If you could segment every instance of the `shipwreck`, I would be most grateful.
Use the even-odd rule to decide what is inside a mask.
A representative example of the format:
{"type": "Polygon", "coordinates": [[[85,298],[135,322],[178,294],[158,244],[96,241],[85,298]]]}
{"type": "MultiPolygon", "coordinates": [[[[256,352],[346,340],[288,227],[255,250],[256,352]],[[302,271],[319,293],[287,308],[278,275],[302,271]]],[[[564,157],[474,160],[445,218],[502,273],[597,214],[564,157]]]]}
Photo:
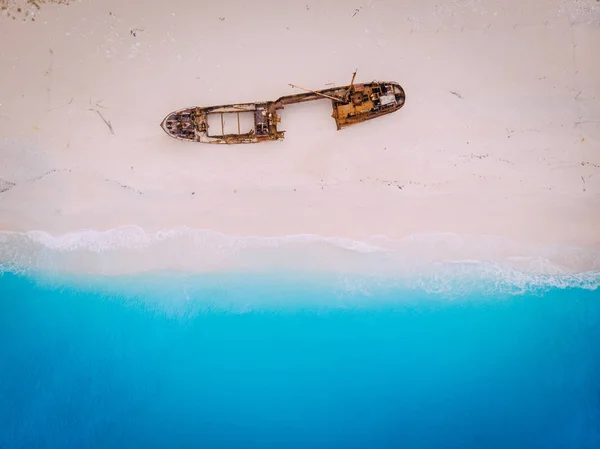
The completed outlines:
{"type": "Polygon", "coordinates": [[[192,107],[175,111],[166,116],[160,125],[169,136],[186,141],[221,144],[241,144],[283,139],[285,131],[279,130],[277,126],[281,121],[277,111],[291,104],[323,99],[331,99],[333,110],[332,116],[335,120],[338,130],[397,111],[405,104],[405,91],[397,82],[385,81],[377,81],[361,84],[354,84],[356,72],[354,72],[350,85],[314,91],[290,84],[294,88],[298,88],[306,92],[281,97],[275,101],[260,102],[203,107],[192,107]]]}

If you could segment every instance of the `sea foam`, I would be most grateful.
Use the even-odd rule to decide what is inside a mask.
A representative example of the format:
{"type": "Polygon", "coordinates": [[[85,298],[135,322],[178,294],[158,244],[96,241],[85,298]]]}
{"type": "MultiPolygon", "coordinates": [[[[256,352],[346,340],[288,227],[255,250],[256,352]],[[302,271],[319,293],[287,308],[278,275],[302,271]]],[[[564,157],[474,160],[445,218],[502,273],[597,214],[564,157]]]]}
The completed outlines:
{"type": "Polygon", "coordinates": [[[194,273],[236,272],[259,273],[285,272],[324,273],[333,274],[350,290],[362,284],[385,286],[401,284],[405,287],[420,289],[435,293],[465,291],[485,284],[488,290],[518,293],[555,287],[597,289],[600,285],[600,250],[596,248],[583,248],[560,246],[527,246],[494,236],[462,236],[454,234],[421,234],[395,239],[379,235],[362,240],[306,234],[271,237],[228,235],[213,231],[181,227],[150,232],[136,226],[124,226],[105,231],[86,230],[58,235],[52,235],[43,231],[16,232],[0,231],[0,271],[25,274],[42,273],[73,273],[99,275],[119,275],[163,271],[194,273]]]}

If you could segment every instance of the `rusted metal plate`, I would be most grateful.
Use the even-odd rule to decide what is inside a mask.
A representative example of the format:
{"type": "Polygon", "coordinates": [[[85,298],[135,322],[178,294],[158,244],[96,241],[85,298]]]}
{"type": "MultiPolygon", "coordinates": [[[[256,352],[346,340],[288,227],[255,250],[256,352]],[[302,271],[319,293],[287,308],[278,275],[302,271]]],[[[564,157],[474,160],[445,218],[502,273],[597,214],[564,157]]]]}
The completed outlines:
{"type": "Polygon", "coordinates": [[[255,143],[271,140],[280,140],[284,138],[284,131],[278,130],[277,125],[280,121],[277,111],[286,105],[328,98],[332,103],[333,110],[332,117],[336,120],[337,130],[397,111],[404,105],[406,96],[403,89],[397,82],[383,82],[375,81],[370,83],[356,84],[352,82],[349,86],[335,87],[317,91],[300,88],[307,92],[281,97],[275,101],[189,108],[172,112],[161,122],[161,126],[168,135],[180,140],[207,143],[230,144],[255,143]],[[233,115],[238,112],[243,113],[254,112],[254,125],[250,131],[242,133],[238,118],[237,133],[235,127],[229,122],[226,130],[224,114],[233,115]],[[215,115],[220,115],[220,124],[215,115]],[[209,126],[209,115],[212,121],[209,126]]]}

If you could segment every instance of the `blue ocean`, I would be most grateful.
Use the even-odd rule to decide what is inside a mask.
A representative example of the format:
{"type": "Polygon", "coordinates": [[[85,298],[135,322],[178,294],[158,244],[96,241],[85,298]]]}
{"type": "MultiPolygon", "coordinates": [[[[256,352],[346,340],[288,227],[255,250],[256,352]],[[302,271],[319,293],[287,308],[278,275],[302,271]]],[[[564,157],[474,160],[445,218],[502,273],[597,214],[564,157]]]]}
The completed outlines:
{"type": "MultiPolygon", "coordinates": [[[[0,274],[0,448],[67,448],[162,447],[197,448],[600,448],[600,294],[597,281],[530,283],[510,290],[502,280],[478,276],[476,271],[443,282],[447,289],[428,288],[426,282],[397,282],[390,278],[301,270],[187,272],[183,270],[155,270],[126,274],[79,274],[66,271],[18,270],[13,267],[0,274]]],[[[435,272],[428,279],[440,281],[435,272]]]]}

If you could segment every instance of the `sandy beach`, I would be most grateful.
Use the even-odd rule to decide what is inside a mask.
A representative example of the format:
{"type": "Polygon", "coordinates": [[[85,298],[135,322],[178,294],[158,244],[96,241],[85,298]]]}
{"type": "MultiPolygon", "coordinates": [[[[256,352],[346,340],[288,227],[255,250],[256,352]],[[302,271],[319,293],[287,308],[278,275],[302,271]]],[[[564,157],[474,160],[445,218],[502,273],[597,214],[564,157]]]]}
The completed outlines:
{"type": "MultiPolygon", "coordinates": [[[[317,3],[269,1],[243,2],[155,2],[106,0],[72,2],[68,5],[42,4],[33,16],[15,12],[13,3],[0,20],[0,230],[21,232],[40,230],[53,234],[136,225],[150,232],[182,226],[238,235],[269,236],[308,234],[364,240],[376,235],[398,240],[415,234],[438,233],[501,237],[523,245],[561,245],[600,249],[600,4],[594,0],[476,1],[325,1],[317,3]],[[337,131],[328,100],[288,106],[281,112],[284,141],[232,146],[180,142],[167,136],[158,125],[169,112],[185,107],[272,100],[296,92],[289,83],[316,89],[348,84],[355,69],[358,81],[395,80],[406,90],[406,106],[393,114],[337,131]]],[[[579,269],[599,269],[587,260],[579,269]]]]}

